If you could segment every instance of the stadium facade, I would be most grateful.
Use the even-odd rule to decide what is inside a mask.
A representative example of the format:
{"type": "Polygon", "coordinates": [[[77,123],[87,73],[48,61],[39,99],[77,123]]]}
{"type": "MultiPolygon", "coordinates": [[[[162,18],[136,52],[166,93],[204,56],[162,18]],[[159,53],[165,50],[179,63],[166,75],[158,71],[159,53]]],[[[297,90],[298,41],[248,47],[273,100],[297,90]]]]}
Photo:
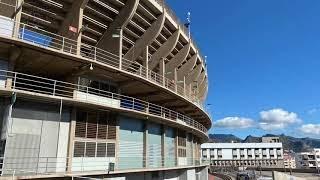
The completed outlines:
{"type": "Polygon", "coordinates": [[[200,160],[200,145],[208,139],[207,131],[211,128],[211,120],[203,105],[208,91],[208,80],[205,60],[185,25],[181,23],[174,13],[163,1],[155,0],[0,0],[0,79],[1,171],[2,177],[36,178],[79,178],[88,177],[118,179],[208,179],[206,163],[200,160]]]}

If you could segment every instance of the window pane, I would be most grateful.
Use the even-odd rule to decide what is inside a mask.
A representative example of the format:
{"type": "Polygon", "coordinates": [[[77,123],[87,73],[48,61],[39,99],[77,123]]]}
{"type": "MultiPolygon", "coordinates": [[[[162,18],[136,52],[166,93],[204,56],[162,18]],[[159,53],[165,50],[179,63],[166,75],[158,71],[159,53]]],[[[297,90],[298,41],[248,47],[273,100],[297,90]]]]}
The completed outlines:
{"type": "Polygon", "coordinates": [[[112,115],[111,115],[108,121],[108,139],[116,139],[116,116],[112,115]]]}
{"type": "Polygon", "coordinates": [[[97,138],[100,139],[107,139],[107,127],[108,129],[107,125],[108,113],[102,112],[99,113],[98,129],[98,134],[97,138]]]}
{"type": "Polygon", "coordinates": [[[115,157],[115,143],[108,143],[107,146],[107,157],[115,157]]]}
{"type": "Polygon", "coordinates": [[[98,143],[97,146],[97,157],[106,157],[106,143],[98,143]]]}
{"type": "Polygon", "coordinates": [[[97,113],[88,113],[88,117],[87,130],[87,138],[94,138],[95,140],[97,133],[97,113]]]}
{"type": "Polygon", "coordinates": [[[74,147],[74,155],[72,156],[77,157],[83,157],[84,155],[85,146],[85,142],[75,142],[74,147]]]}
{"type": "Polygon", "coordinates": [[[77,119],[76,123],[75,132],[75,137],[83,137],[83,139],[86,135],[86,125],[87,113],[85,112],[79,111],[77,112],[76,121],[77,119]]]}
{"type": "Polygon", "coordinates": [[[86,145],[86,155],[84,156],[89,157],[95,157],[96,145],[96,143],[94,142],[87,142],[86,145]]]}

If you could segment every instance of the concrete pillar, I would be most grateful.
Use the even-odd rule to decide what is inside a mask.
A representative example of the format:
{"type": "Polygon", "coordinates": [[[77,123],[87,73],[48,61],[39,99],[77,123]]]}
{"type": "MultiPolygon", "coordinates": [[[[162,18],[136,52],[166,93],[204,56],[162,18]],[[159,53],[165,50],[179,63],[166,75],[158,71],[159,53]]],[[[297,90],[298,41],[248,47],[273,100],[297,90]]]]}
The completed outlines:
{"type": "Polygon", "coordinates": [[[147,168],[148,166],[148,124],[149,123],[145,122],[144,128],[143,143],[143,167],[147,168]]]}
{"type": "Polygon", "coordinates": [[[75,40],[77,44],[72,45],[70,45],[74,43],[69,42],[68,47],[64,47],[63,49],[67,49],[68,51],[76,48],[76,54],[80,56],[80,51],[81,45],[80,47],[81,41],[82,30],[83,16],[83,12],[85,7],[89,0],[76,0],[78,1],[74,1],[71,8],[66,16],[66,17],[62,23],[59,31],[58,34],[69,39],[75,40]],[[76,32],[70,31],[69,27],[71,27],[76,28],[76,32]],[[71,46],[75,46],[76,47],[71,47],[71,46]]]}
{"type": "Polygon", "coordinates": [[[148,75],[149,71],[148,73],[149,67],[149,62],[148,64],[149,60],[149,46],[146,46],[143,52],[143,56],[142,54],[143,60],[143,65],[146,71],[146,76],[148,80],[148,75]]]}
{"type": "Polygon", "coordinates": [[[120,134],[120,120],[118,115],[116,122],[116,137],[115,152],[116,152],[115,157],[116,158],[115,163],[118,170],[119,166],[118,168],[119,163],[119,153],[120,147],[119,149],[120,136],[119,138],[120,134]]]}
{"type": "Polygon", "coordinates": [[[118,55],[119,57],[119,69],[122,69],[122,64],[123,50],[122,51],[123,45],[123,29],[121,28],[122,29],[118,29],[119,33],[118,49],[119,49],[118,55]]]}
{"type": "Polygon", "coordinates": [[[68,151],[67,168],[67,172],[70,173],[72,172],[72,162],[74,147],[75,130],[76,124],[76,111],[77,111],[75,107],[72,110],[71,114],[70,129],[69,134],[68,151]]]}
{"type": "Polygon", "coordinates": [[[16,22],[14,26],[13,38],[14,37],[18,37],[19,33],[20,23],[21,19],[22,9],[23,0],[17,0],[17,6],[15,10],[17,12],[14,12],[15,18],[14,16],[14,21],[16,22]]]}
{"type": "Polygon", "coordinates": [[[176,93],[178,89],[177,88],[178,84],[177,73],[177,67],[175,67],[173,71],[174,77],[175,87],[175,91],[176,93]]]}
{"type": "MultiPolygon", "coordinates": [[[[16,60],[20,57],[21,53],[21,49],[15,46],[14,46],[10,48],[9,52],[9,56],[8,71],[13,71],[15,70],[16,60]]],[[[13,85],[14,77],[11,77],[15,75],[11,73],[7,73],[8,77],[6,81],[6,88],[9,89],[14,88],[12,87],[13,85]]]]}
{"type": "MultiPolygon", "coordinates": [[[[183,89],[184,91],[183,93],[185,96],[187,91],[186,90],[187,87],[186,86],[186,79],[187,78],[183,77],[183,89]]],[[[178,79],[178,78],[177,77],[177,79],[178,79]]]]}
{"type": "Polygon", "coordinates": [[[175,159],[176,163],[176,166],[178,166],[178,129],[176,129],[175,136],[175,155],[176,161],[175,159]]]}
{"type": "Polygon", "coordinates": [[[162,83],[164,87],[165,86],[165,82],[166,84],[165,79],[165,59],[163,58],[161,58],[159,63],[160,67],[159,69],[159,73],[162,79],[162,83]]]}

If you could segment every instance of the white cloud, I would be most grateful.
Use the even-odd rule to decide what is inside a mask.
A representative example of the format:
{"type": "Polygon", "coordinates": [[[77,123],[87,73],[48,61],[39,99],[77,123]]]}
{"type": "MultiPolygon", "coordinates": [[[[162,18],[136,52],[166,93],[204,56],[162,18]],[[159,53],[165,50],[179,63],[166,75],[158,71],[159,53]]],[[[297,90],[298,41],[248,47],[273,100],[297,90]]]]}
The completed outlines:
{"type": "Polygon", "coordinates": [[[307,125],[302,125],[302,127],[300,129],[301,132],[307,135],[320,135],[320,124],[305,124],[307,125]]]}
{"type": "Polygon", "coordinates": [[[301,121],[296,113],[292,112],[289,112],[279,108],[277,109],[273,109],[266,111],[261,111],[260,114],[260,121],[259,125],[261,129],[266,130],[270,130],[283,129],[292,124],[299,123],[301,123],[301,121]]]}
{"type": "Polygon", "coordinates": [[[251,118],[235,117],[227,117],[216,121],[214,124],[215,127],[222,128],[234,129],[239,128],[244,129],[249,128],[254,126],[255,124],[254,120],[250,119],[251,118]]]}

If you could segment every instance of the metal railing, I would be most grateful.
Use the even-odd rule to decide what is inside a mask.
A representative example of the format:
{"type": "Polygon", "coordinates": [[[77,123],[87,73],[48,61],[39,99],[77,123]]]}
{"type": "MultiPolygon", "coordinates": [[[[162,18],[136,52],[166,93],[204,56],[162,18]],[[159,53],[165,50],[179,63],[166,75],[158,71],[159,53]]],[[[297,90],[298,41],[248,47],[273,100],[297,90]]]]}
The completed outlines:
{"type": "MultiPolygon", "coordinates": [[[[102,90],[82,85],[69,83],[27,74],[3,70],[0,70],[0,80],[4,81],[7,79],[12,79],[12,84],[11,88],[14,90],[19,90],[38,93],[53,96],[57,96],[67,98],[75,99],[75,100],[107,106],[111,106],[113,108],[118,108],[148,114],[168,120],[190,127],[194,128],[198,130],[207,135],[207,129],[200,123],[187,116],[155,104],[154,104],[131,97],[102,90]]],[[[1,88],[1,82],[0,85],[1,88]]]]}
{"type": "Polygon", "coordinates": [[[54,175],[65,174],[67,173],[71,175],[74,174],[85,174],[87,173],[94,174],[95,171],[98,174],[121,171],[126,171],[144,169],[152,170],[153,169],[162,169],[173,168],[199,166],[204,166],[210,164],[206,161],[201,161],[198,159],[190,157],[179,158],[171,157],[173,158],[155,157],[151,157],[157,159],[153,160],[146,158],[141,157],[119,157],[117,158],[101,157],[94,158],[90,157],[71,157],[73,158],[65,157],[0,157],[0,168],[1,176],[10,177],[20,176],[45,175],[54,175]]]}
{"type": "Polygon", "coordinates": [[[205,107],[197,95],[190,92],[190,94],[185,94],[189,91],[180,90],[185,88],[179,85],[174,81],[163,76],[151,70],[146,69],[144,66],[138,63],[122,58],[122,62],[120,63],[119,56],[111,53],[102,49],[82,43],[80,44],[76,41],[53,33],[46,31],[35,26],[31,26],[23,23],[13,21],[8,19],[0,18],[5,20],[0,22],[0,36],[10,38],[16,38],[21,40],[26,43],[32,44],[40,47],[58,50],[62,52],[74,55],[79,56],[88,60],[101,63],[109,67],[122,70],[126,72],[148,80],[173,92],[180,95],[191,102],[199,108],[209,116],[209,115],[205,109],[205,107]],[[18,34],[13,32],[18,31],[18,34]]]}

